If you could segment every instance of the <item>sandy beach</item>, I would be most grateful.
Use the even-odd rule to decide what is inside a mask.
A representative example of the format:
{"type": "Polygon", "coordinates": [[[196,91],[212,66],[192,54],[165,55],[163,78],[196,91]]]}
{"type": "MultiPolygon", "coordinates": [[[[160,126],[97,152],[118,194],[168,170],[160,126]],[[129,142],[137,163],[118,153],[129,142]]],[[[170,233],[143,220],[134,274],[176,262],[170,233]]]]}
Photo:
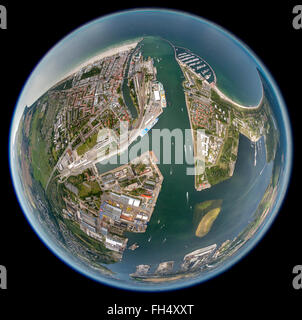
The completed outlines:
{"type": "Polygon", "coordinates": [[[253,106],[245,106],[238,103],[234,101],[227,96],[219,90],[217,86],[214,84],[210,86],[214,89],[219,96],[223,99],[227,101],[240,108],[246,109],[250,109],[250,110],[259,108],[262,102],[264,96],[263,87],[262,88],[262,96],[259,103],[257,105],[253,106]]]}
{"type": "Polygon", "coordinates": [[[142,39],[137,39],[139,40],[135,41],[120,45],[98,53],[78,66],[66,75],[66,77],[67,77],[77,72],[84,67],[95,62],[96,61],[103,59],[103,58],[111,56],[124,51],[127,51],[136,47],[137,45],[142,39]]]}

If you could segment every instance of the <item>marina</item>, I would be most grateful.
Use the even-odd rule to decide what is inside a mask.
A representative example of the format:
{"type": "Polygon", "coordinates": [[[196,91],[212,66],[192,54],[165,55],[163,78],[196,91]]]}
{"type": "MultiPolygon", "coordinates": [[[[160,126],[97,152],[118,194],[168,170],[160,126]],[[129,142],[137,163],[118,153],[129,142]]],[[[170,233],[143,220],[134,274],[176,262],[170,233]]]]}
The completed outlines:
{"type": "MultiPolygon", "coordinates": [[[[257,155],[257,166],[253,165],[254,150],[250,147],[251,143],[245,136],[240,135],[238,158],[233,178],[203,191],[202,195],[194,188],[192,176],[186,175],[186,166],[172,166],[159,163],[159,168],[165,178],[164,183],[146,233],[134,233],[128,234],[129,242],[141,244],[133,256],[132,250],[126,250],[122,262],[111,266],[113,271],[124,272],[133,272],[136,265],[143,263],[154,266],[154,261],[164,261],[168,259],[178,261],[189,252],[188,248],[196,249],[217,243],[221,243],[226,240],[224,233],[225,225],[230,217],[236,221],[232,233],[227,236],[233,239],[245,224],[245,219],[238,219],[242,213],[241,209],[243,205],[247,207],[246,217],[250,218],[268,183],[271,166],[267,165],[260,176],[267,182],[259,181],[259,173],[263,167],[265,159],[264,147],[257,155]],[[215,223],[215,228],[204,238],[200,239],[192,235],[192,218],[188,219],[188,214],[194,214],[196,204],[202,201],[212,199],[224,199],[223,208],[215,223]],[[233,194],[239,194],[243,188],[248,188],[256,200],[250,203],[244,203],[244,198],[236,199],[233,194]],[[234,210],[227,209],[234,204],[235,200],[237,205],[234,210]],[[181,223],[176,223],[175,218],[176,212],[181,223]],[[245,161],[248,156],[253,161],[245,161]],[[162,244],[165,238],[170,240],[162,244]],[[257,183],[250,183],[256,179],[257,183]],[[240,175],[243,179],[237,180],[240,175]],[[182,240],[187,237],[186,242],[182,240]],[[170,251],[167,257],[167,250],[170,251]]],[[[169,64],[170,59],[175,56],[174,48],[165,41],[161,41],[157,38],[146,38],[143,43],[143,57],[153,57],[157,71],[157,79],[164,85],[169,105],[175,106],[175,108],[167,108],[159,118],[156,127],[172,130],[176,127],[184,130],[191,127],[186,112],[185,98],[182,88],[183,75],[177,62],[169,64]],[[167,65],[166,69],[160,69],[157,63],[157,57],[163,60],[159,63],[167,65]],[[158,49],[154,48],[160,44],[158,49]],[[173,95],[168,94],[174,91],[173,95]],[[171,76],[173,74],[178,76],[171,76]]],[[[185,141],[182,154],[193,151],[192,141],[185,141]]]]}
{"type": "MultiPolygon", "coordinates": [[[[18,153],[21,157],[30,154],[34,175],[42,185],[33,185],[43,201],[48,194],[54,202],[54,212],[48,214],[55,221],[61,205],[58,201],[62,195],[66,205],[58,224],[57,240],[69,251],[64,260],[89,277],[102,281],[109,285],[132,289],[155,290],[195,284],[209,274],[207,269],[211,267],[220,272],[220,266],[229,266],[253,246],[255,226],[243,234],[263,207],[270,213],[268,206],[275,203],[278,190],[271,188],[272,180],[279,188],[283,185],[277,173],[284,168],[274,161],[276,140],[271,132],[273,126],[268,113],[264,127],[256,109],[241,110],[239,104],[254,106],[258,101],[261,76],[266,74],[245,50],[241,50],[227,37],[222,37],[219,30],[207,23],[187,22],[184,16],[175,19],[172,13],[157,16],[153,10],[140,10],[138,16],[133,10],[129,17],[123,14],[110,25],[110,16],[106,21],[108,28],[92,29],[94,36],[84,38],[84,45],[73,51],[83,60],[99,46],[103,47],[141,36],[141,40],[128,51],[121,51],[83,69],[73,81],[58,83],[40,103],[33,106],[34,114],[26,113],[35,130],[29,132],[30,150],[25,139],[25,152],[18,153]],[[169,142],[173,147],[168,149],[162,134],[158,146],[154,143],[157,133],[170,132],[169,142]],[[203,164],[204,171],[198,171],[200,158],[194,159],[195,150],[201,151],[206,160],[203,164]],[[149,149],[154,152],[153,162],[138,161],[149,149]],[[59,165],[49,174],[52,167],[42,172],[52,156],[59,165]],[[61,166],[67,170],[60,183],[56,185],[61,166]],[[50,142],[46,150],[41,142],[46,134],[50,142]],[[55,136],[51,136],[46,119],[55,129],[55,136]],[[233,256],[235,250],[251,238],[250,242],[233,256]],[[127,141],[113,150],[118,140],[122,141],[125,136],[127,141]],[[216,249],[219,261],[211,260],[216,249]],[[111,133],[106,136],[100,133],[102,128],[111,133]],[[125,126],[131,134],[123,135],[125,126]],[[269,136],[259,138],[258,132],[269,136]],[[182,135],[181,143],[177,135],[180,131],[182,135]],[[200,128],[203,133],[194,134],[200,128]],[[171,154],[167,162],[165,154],[171,154]]],[[[41,214],[38,221],[45,224],[49,222],[41,214]]],[[[280,153],[287,149],[281,149],[283,136],[281,131],[280,153]]],[[[265,101],[265,107],[270,108],[272,103],[265,101]]],[[[288,156],[284,153],[284,164],[288,156]]]]}
{"type": "Polygon", "coordinates": [[[187,67],[203,80],[205,79],[209,84],[214,83],[216,83],[216,76],[214,71],[211,67],[205,60],[191,52],[190,50],[180,47],[174,47],[175,51],[175,56],[179,63],[187,67]]]}

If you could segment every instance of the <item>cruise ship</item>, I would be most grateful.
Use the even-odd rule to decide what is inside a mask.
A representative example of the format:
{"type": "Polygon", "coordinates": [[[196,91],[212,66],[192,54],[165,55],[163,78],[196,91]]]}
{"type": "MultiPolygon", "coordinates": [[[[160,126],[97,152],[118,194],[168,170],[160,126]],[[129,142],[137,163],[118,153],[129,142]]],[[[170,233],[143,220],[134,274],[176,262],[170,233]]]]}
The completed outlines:
{"type": "Polygon", "coordinates": [[[165,92],[163,86],[160,82],[158,82],[159,92],[160,90],[161,104],[162,108],[165,108],[167,105],[166,101],[165,92]]]}
{"type": "Polygon", "coordinates": [[[158,122],[158,118],[157,118],[151,122],[146,128],[141,131],[140,136],[143,137],[154,125],[158,122]]]}

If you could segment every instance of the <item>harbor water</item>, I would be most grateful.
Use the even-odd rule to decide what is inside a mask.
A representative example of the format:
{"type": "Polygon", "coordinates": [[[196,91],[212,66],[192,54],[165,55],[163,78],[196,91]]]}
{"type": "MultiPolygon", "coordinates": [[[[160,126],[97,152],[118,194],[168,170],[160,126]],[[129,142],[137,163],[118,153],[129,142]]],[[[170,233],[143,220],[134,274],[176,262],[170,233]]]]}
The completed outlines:
{"type": "MultiPolygon", "coordinates": [[[[142,234],[127,233],[128,244],[138,243],[139,247],[135,251],[125,250],[122,262],[109,266],[113,271],[117,271],[126,277],[130,273],[135,271],[135,266],[139,264],[151,264],[151,272],[159,262],[173,260],[179,263],[184,255],[192,251],[215,243],[218,245],[228,239],[232,240],[248,223],[255,211],[271,178],[272,164],[267,164],[263,138],[253,145],[245,136],[240,135],[238,157],[233,177],[209,189],[199,192],[194,189],[194,175],[187,175],[187,164],[174,164],[175,154],[174,144],[171,145],[172,157],[172,164],[162,164],[162,157],[163,151],[161,146],[161,155],[156,154],[160,161],[158,166],[164,177],[161,191],[154,211],[146,232],[142,234]],[[196,237],[193,222],[193,211],[195,205],[207,200],[219,200],[223,200],[221,211],[208,234],[202,238],[196,237]],[[255,147],[257,147],[256,162],[255,166],[255,147]],[[249,194],[247,203],[247,193],[249,194]]],[[[174,57],[174,50],[168,42],[157,37],[147,37],[142,42],[142,51],[145,58],[152,56],[157,70],[157,80],[163,84],[166,94],[167,106],[153,129],[171,129],[179,128],[183,131],[190,128],[189,120],[185,103],[185,96],[182,88],[183,74],[174,57]]],[[[186,140],[183,150],[183,157],[185,160],[185,153],[192,149],[192,139],[190,135],[186,140]]],[[[119,165],[106,165],[98,164],[97,167],[101,173],[119,165]]],[[[152,132],[149,131],[150,146],[152,132]]]]}

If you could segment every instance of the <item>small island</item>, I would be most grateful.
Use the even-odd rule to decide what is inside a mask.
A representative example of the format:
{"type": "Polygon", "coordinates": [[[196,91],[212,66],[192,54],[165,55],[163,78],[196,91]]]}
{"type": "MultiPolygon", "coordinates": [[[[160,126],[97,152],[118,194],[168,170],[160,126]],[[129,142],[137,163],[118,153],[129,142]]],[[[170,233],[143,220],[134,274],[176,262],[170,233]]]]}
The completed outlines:
{"type": "Polygon", "coordinates": [[[208,234],[214,222],[218,216],[221,210],[222,200],[209,200],[198,204],[196,204],[194,208],[193,223],[196,229],[195,234],[196,236],[201,238],[208,234]]]}
{"type": "Polygon", "coordinates": [[[198,226],[196,230],[195,235],[200,238],[205,236],[210,230],[214,222],[219,214],[221,209],[219,208],[215,208],[210,211],[203,217],[198,226]]]}

